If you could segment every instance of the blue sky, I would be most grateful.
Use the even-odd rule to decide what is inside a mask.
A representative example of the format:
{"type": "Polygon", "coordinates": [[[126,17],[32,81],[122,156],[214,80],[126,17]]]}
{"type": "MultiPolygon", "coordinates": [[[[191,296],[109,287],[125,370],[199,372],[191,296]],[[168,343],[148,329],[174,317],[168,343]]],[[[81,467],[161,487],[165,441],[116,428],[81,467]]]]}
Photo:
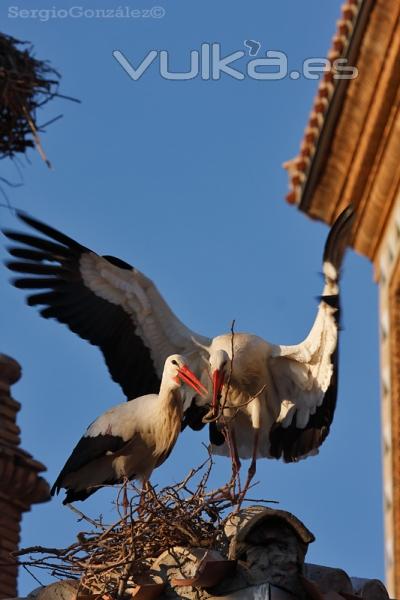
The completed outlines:
{"type": "MultiPolygon", "coordinates": [[[[220,43],[222,55],[245,49],[244,39],[259,40],[262,53],[269,49],[286,52],[290,68],[299,68],[307,57],[325,57],[340,11],[340,0],[320,0],[238,3],[205,0],[200,3],[163,0],[164,18],[143,17],[127,19],[57,18],[41,21],[37,18],[12,17],[6,4],[0,10],[4,31],[34,44],[37,57],[48,59],[62,75],[62,93],[81,99],[81,105],[57,99],[44,108],[38,119],[43,123],[63,112],[64,118],[50,126],[41,141],[55,168],[49,172],[36,153],[31,151],[18,172],[13,164],[1,161],[1,175],[24,183],[19,189],[6,189],[11,202],[101,253],[114,254],[138,267],[154,280],[176,313],[194,330],[210,336],[227,331],[233,318],[238,330],[254,332],[275,343],[296,343],[305,337],[313,321],[322,284],[319,274],[327,226],[311,221],[284,201],[288,180],[281,164],[297,153],[318,82],[310,80],[257,81],[248,77],[241,81],[223,75],[219,81],[165,81],[154,62],[138,81],[131,80],[111,54],[118,49],[136,66],[150,50],[168,50],[173,69],[188,70],[190,50],[199,50],[202,43],[220,43]]],[[[296,514],[315,533],[316,541],[309,549],[307,561],[344,568],[350,575],[384,578],[382,517],[377,294],[369,261],[349,251],[342,281],[343,326],[338,405],[332,430],[319,455],[293,466],[271,461],[258,462],[258,496],[279,500],[280,507],[296,514]]],[[[0,269],[2,350],[22,362],[24,375],[12,392],[23,405],[19,418],[24,448],[48,466],[48,479],[52,483],[87,424],[105,408],[123,399],[120,389],[110,380],[100,353],[57,323],[41,319],[24,305],[23,295],[8,284],[9,273],[0,269]]],[[[71,543],[80,527],[74,515],[57,499],[36,507],[23,518],[22,545],[62,546],[71,543]]],[[[154,482],[165,484],[178,479],[204,458],[203,435],[189,432],[182,435],[170,459],[154,474],[154,482]]],[[[114,492],[100,491],[84,505],[86,512],[112,518],[114,492]]],[[[229,461],[218,458],[212,482],[219,485],[229,477],[229,461]]],[[[20,573],[21,595],[38,585],[26,574],[20,573]]],[[[4,208],[0,213],[1,226],[17,226],[14,217],[4,208]]],[[[148,10],[155,5],[144,0],[129,7],[148,10]]],[[[41,0],[40,8],[53,7],[54,3],[41,0]]],[[[77,6],[65,0],[58,8],[77,6]]],[[[111,7],[102,0],[95,7],[111,7]]]]}

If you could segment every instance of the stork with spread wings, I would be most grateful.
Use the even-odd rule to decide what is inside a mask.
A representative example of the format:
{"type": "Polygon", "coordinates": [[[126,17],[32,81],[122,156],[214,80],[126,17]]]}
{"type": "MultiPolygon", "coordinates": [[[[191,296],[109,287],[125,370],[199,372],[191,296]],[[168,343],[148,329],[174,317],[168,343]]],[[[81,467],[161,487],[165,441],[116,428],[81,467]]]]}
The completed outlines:
{"type": "Polygon", "coordinates": [[[113,380],[120,384],[128,400],[144,394],[158,392],[164,362],[170,354],[186,355],[191,370],[199,376],[205,385],[213,384],[207,401],[193,394],[187,398],[183,423],[199,430],[209,419],[212,448],[215,453],[227,455],[233,453],[235,468],[239,468],[239,457],[251,459],[254,473],[256,457],[281,458],[288,463],[316,452],[328,434],[336,405],[339,316],[339,284],[340,270],[354,211],[350,206],[336,220],[327,239],[323,260],[324,286],[314,324],[304,341],[294,346],[272,344],[255,335],[245,333],[225,334],[212,339],[193,332],[177,318],[150,279],[134,267],[113,256],[101,256],[51,227],[21,212],[17,217],[34,232],[3,231],[13,244],[8,250],[13,259],[6,264],[17,276],[13,282],[17,288],[28,290],[27,303],[31,306],[39,306],[41,315],[66,324],[72,331],[101,349],[113,380]],[[221,411],[221,398],[225,399],[221,411]]]}

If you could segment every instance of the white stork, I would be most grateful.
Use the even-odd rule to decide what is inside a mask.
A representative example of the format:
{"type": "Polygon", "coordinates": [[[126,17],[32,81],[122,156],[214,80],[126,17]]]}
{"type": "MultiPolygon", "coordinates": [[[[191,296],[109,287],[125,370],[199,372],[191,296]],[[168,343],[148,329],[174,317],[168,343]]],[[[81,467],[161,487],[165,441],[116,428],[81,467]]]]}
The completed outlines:
{"type": "Polygon", "coordinates": [[[311,454],[315,454],[329,432],[336,404],[337,385],[339,316],[339,283],[340,269],[347,244],[347,236],[354,217],[354,210],[349,206],[337,219],[330,231],[325,245],[323,261],[324,286],[315,321],[306,339],[299,344],[291,346],[272,344],[255,335],[243,333],[222,335],[214,338],[207,349],[213,385],[213,393],[211,417],[217,420],[219,430],[223,422],[227,423],[228,439],[212,447],[215,454],[232,455],[235,474],[240,466],[239,457],[252,459],[249,471],[248,484],[255,472],[257,457],[284,458],[285,462],[292,462],[311,454]]]}
{"type": "Polygon", "coordinates": [[[116,405],[99,416],[88,428],[72,452],[52,488],[52,496],[63,488],[67,491],[63,504],[79,500],[84,500],[103,486],[121,483],[128,480],[139,479],[145,486],[153,470],[164,462],[172,451],[180,432],[183,415],[183,399],[180,388],[183,382],[190,386],[200,395],[207,395],[207,391],[187,365],[183,356],[171,355],[165,362],[159,394],[150,394],[142,396],[130,402],[116,405]]]}
{"type": "MultiPolygon", "coordinates": [[[[121,385],[128,399],[158,389],[164,361],[171,354],[178,353],[187,356],[190,367],[207,384],[211,373],[214,385],[213,398],[213,413],[216,418],[218,396],[223,395],[229,378],[229,392],[223,416],[234,416],[234,427],[228,428],[236,454],[244,458],[260,456],[272,457],[290,462],[315,452],[328,435],[336,404],[339,301],[339,282],[340,268],[354,211],[349,207],[338,218],[331,230],[325,248],[323,269],[325,282],[315,322],[304,342],[294,346],[287,346],[271,344],[254,335],[235,333],[233,358],[231,350],[232,335],[228,334],[211,339],[194,333],[175,316],[151,280],[135,268],[113,256],[101,256],[47,225],[21,212],[17,213],[21,220],[42,235],[34,235],[12,231],[3,231],[7,237],[18,244],[7,249],[14,259],[6,264],[11,270],[25,275],[14,279],[15,287],[39,291],[28,296],[27,301],[30,306],[42,306],[41,315],[67,324],[70,329],[102,350],[112,378],[121,385]]],[[[200,430],[208,408],[198,397],[190,397],[185,409],[184,424],[200,430]]],[[[229,452],[219,419],[210,424],[210,436],[213,451],[222,455],[229,452]]]]}

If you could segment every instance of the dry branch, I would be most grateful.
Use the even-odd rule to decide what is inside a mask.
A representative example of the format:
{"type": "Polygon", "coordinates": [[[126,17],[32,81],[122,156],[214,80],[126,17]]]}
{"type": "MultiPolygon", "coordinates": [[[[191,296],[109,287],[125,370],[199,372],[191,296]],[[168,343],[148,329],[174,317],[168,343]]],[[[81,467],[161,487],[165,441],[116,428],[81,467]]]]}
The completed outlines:
{"type": "MultiPolygon", "coordinates": [[[[8,157],[13,158],[19,153],[24,153],[29,148],[36,146],[43,160],[50,166],[40,142],[39,133],[45,129],[37,123],[37,109],[43,106],[58,94],[59,74],[46,62],[34,58],[32,47],[26,42],[22,42],[10,36],[0,34],[0,158],[8,157]]],[[[57,117],[48,122],[54,122],[57,117]]]]}
{"type": "Polygon", "coordinates": [[[75,543],[64,549],[35,546],[21,550],[14,554],[14,561],[28,568],[44,569],[57,578],[77,578],[82,592],[93,594],[108,594],[114,598],[121,598],[126,587],[139,583],[149,570],[149,566],[161,553],[175,546],[215,549],[226,555],[227,541],[223,532],[228,509],[236,507],[234,495],[230,487],[209,491],[207,486],[213,464],[210,454],[208,459],[196,469],[192,470],[182,481],[157,491],[149,485],[138,504],[142,492],[132,485],[130,489],[133,493],[128,514],[123,516],[111,525],[104,524],[103,519],[92,519],[78,511],[80,521],[84,520],[92,530],[80,532],[75,543]]]}

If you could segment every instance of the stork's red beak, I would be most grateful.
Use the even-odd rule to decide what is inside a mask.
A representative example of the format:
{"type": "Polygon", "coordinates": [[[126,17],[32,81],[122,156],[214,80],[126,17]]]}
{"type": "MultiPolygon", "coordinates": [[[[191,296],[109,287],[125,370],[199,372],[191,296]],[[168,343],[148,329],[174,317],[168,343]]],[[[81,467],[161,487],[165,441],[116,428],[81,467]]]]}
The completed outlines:
{"type": "Polygon", "coordinates": [[[178,375],[184,382],[190,386],[199,394],[204,398],[208,396],[208,392],[204,385],[203,385],[195,375],[189,368],[187,365],[183,365],[178,371],[178,375]]]}
{"type": "Polygon", "coordinates": [[[213,372],[213,392],[212,405],[213,417],[217,416],[218,412],[217,407],[218,409],[218,404],[225,378],[225,374],[223,370],[217,369],[213,372]]]}

